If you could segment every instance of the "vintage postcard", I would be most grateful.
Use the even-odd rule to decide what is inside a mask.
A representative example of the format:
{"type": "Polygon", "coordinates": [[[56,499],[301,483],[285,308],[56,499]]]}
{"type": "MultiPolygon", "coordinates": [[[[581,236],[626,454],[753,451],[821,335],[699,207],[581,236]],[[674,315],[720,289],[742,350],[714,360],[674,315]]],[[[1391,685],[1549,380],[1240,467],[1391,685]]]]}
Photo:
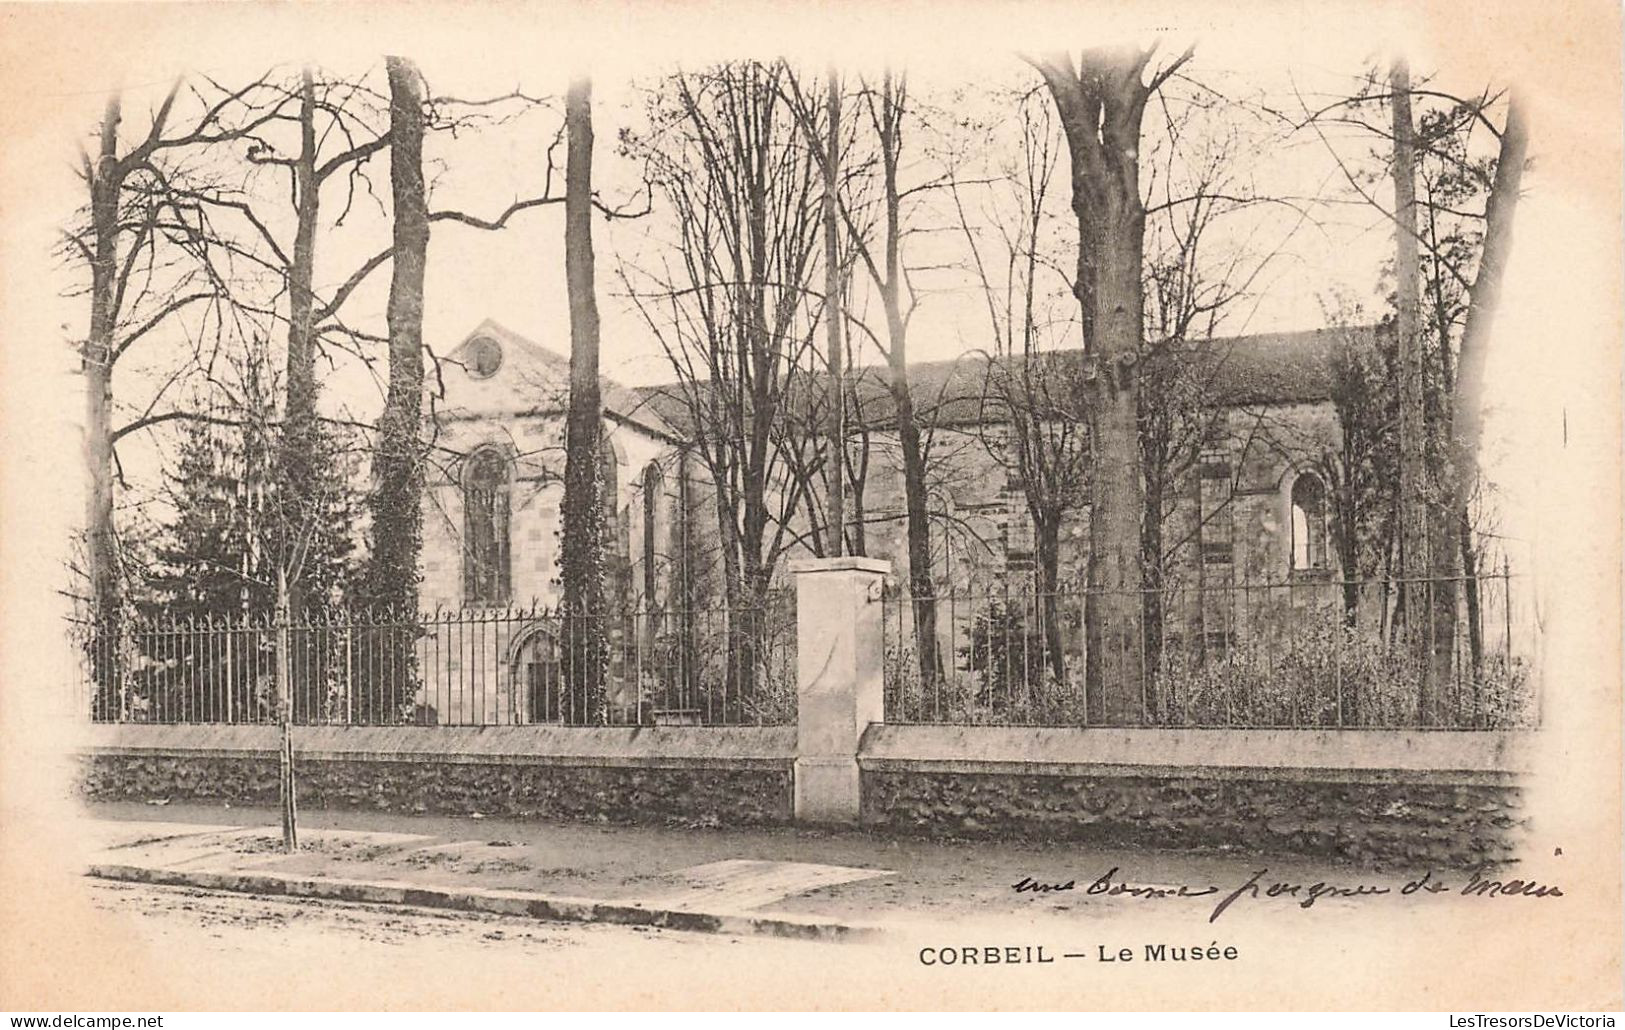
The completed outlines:
{"type": "Polygon", "coordinates": [[[0,293],[0,514],[0,1008],[19,1013],[335,1010],[774,1009],[1370,1010],[1595,1012],[1621,1009],[1621,23],[1608,3],[900,3],[454,4],[0,4],[0,293]]]}

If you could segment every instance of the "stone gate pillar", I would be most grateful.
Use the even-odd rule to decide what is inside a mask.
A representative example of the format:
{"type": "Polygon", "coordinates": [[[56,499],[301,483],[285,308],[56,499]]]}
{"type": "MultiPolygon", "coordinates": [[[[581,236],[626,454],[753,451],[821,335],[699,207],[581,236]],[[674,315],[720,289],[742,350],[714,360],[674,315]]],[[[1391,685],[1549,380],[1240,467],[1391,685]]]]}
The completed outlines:
{"type": "Polygon", "coordinates": [[[860,738],[870,723],[883,720],[883,581],[892,566],[885,560],[856,556],[800,560],[790,564],[797,590],[797,755],[794,766],[794,816],[797,821],[833,823],[858,821],[860,794],[857,755],[860,738]]]}

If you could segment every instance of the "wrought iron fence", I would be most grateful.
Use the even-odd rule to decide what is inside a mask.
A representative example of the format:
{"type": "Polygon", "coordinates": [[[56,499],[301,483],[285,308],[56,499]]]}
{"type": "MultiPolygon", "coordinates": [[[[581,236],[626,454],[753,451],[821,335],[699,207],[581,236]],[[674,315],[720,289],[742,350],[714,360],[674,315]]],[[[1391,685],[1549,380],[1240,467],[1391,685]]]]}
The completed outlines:
{"type": "Polygon", "coordinates": [[[750,608],[641,608],[582,617],[542,609],[462,610],[407,616],[375,611],[330,611],[296,614],[281,627],[272,613],[216,615],[198,618],[78,617],[69,625],[81,658],[76,703],[97,722],[265,723],[278,721],[278,663],[287,668],[292,720],[299,724],[491,726],[548,723],[571,725],[773,725],[794,721],[795,619],[793,596],[750,608]]]}
{"type": "Polygon", "coordinates": [[[1498,574],[1474,577],[1345,581],[1321,575],[1281,582],[1184,585],[1134,591],[1038,591],[1031,579],[1011,580],[998,592],[949,590],[928,610],[906,595],[888,595],[884,604],[886,722],[1068,726],[1124,722],[1173,727],[1511,728],[1538,725],[1539,707],[1533,668],[1535,633],[1530,614],[1514,604],[1517,579],[1504,569],[1498,574]],[[1089,661],[1086,626],[1091,605],[1102,613],[1115,604],[1132,628],[1114,660],[1089,661]],[[1407,621],[1405,604],[1420,611],[1407,621]]]}

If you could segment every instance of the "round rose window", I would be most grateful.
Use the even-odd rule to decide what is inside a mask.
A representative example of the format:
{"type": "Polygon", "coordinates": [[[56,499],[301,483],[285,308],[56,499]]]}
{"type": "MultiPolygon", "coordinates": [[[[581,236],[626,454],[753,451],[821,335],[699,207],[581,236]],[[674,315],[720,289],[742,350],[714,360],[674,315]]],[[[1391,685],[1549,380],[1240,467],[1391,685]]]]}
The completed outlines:
{"type": "Polygon", "coordinates": [[[487,336],[481,336],[471,341],[467,348],[464,363],[469,374],[475,378],[486,378],[494,374],[502,364],[502,350],[497,341],[487,336]]]}

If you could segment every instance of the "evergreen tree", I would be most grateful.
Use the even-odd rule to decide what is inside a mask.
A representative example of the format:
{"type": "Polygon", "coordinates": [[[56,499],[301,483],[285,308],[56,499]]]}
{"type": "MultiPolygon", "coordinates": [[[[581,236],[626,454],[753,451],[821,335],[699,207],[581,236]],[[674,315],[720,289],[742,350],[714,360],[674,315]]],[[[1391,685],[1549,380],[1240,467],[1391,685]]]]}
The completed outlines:
{"type": "MultiPolygon", "coordinates": [[[[355,548],[352,527],[358,507],[349,439],[322,424],[312,438],[302,490],[289,490],[274,477],[277,436],[272,398],[276,396],[263,355],[254,353],[240,367],[237,404],[184,423],[175,462],[166,472],[166,496],[173,513],[155,545],[150,597],[141,605],[148,625],[140,642],[146,682],[138,687],[153,718],[169,720],[198,717],[269,718],[271,714],[269,632],[274,614],[278,568],[296,575],[303,589],[296,625],[338,625],[350,599],[355,548]],[[249,632],[224,633],[228,626],[249,632]]],[[[296,716],[304,721],[325,718],[339,683],[355,688],[350,671],[342,667],[341,633],[334,631],[295,632],[296,716]]]]}
{"type": "Polygon", "coordinates": [[[148,605],[169,619],[234,617],[249,613],[266,614],[272,599],[260,573],[254,530],[253,501],[264,492],[265,483],[256,481],[253,468],[245,461],[244,430],[194,421],[185,426],[175,466],[166,473],[166,497],[175,513],[154,553],[158,565],[152,578],[154,596],[148,605]]]}
{"type": "Polygon", "coordinates": [[[166,498],[175,515],[161,530],[153,554],[152,592],[142,605],[145,618],[136,640],[143,658],[136,681],[137,705],[152,719],[166,721],[212,718],[250,721],[268,716],[261,665],[265,665],[253,634],[221,630],[266,624],[271,595],[257,577],[254,522],[249,501],[261,488],[245,460],[243,428],[197,420],[184,424],[176,462],[166,473],[166,498]]]}

